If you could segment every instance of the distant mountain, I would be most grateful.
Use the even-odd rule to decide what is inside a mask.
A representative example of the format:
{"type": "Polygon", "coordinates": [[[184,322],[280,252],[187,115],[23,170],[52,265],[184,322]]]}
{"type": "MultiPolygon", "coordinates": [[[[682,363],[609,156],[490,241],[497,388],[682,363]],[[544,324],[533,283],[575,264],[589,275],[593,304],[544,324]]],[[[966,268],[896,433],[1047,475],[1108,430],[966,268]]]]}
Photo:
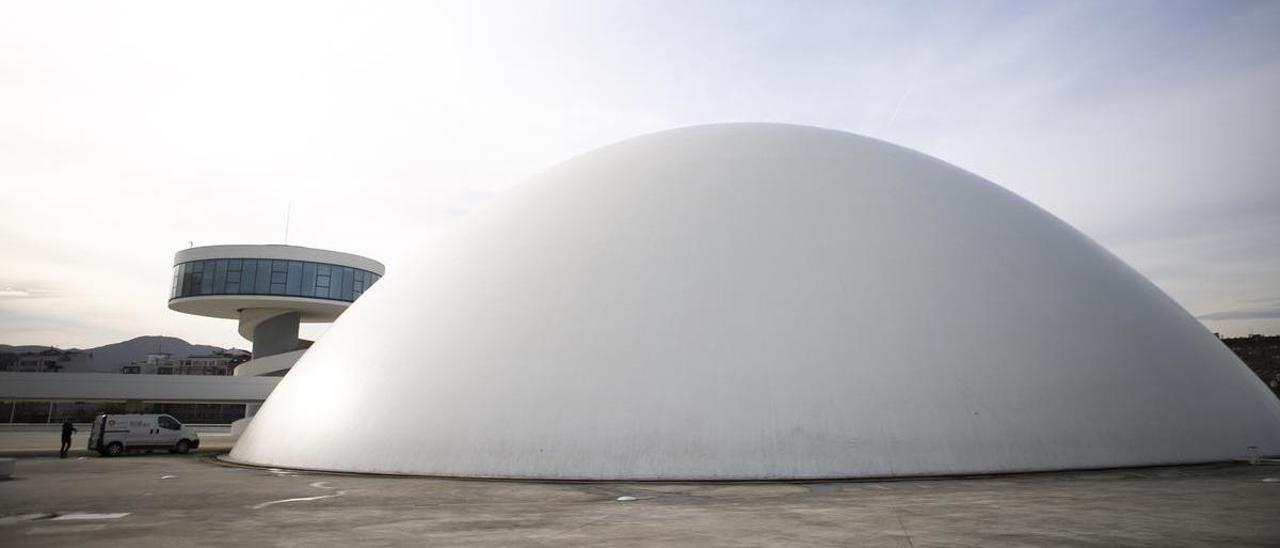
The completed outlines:
{"type": "Polygon", "coordinates": [[[222,351],[223,348],[207,345],[194,345],[180,338],[165,336],[143,336],[126,341],[83,350],[93,354],[92,367],[94,371],[109,372],[119,372],[121,367],[133,361],[144,361],[148,354],[163,352],[168,353],[177,358],[206,354],[222,351]]]}
{"type": "Polygon", "coordinates": [[[0,344],[0,352],[24,353],[29,352],[40,352],[53,347],[35,345],[13,346],[4,344],[0,344]]]}
{"type": "MultiPolygon", "coordinates": [[[[86,363],[66,369],[70,372],[102,372],[119,373],[121,367],[135,361],[144,361],[148,354],[163,352],[171,354],[176,358],[215,353],[225,349],[216,346],[191,344],[180,338],[165,336],[144,336],[121,342],[82,350],[81,351],[92,356],[86,363]]],[[[0,352],[10,352],[17,353],[42,351],[51,347],[34,345],[18,346],[0,345],[0,352]]]]}

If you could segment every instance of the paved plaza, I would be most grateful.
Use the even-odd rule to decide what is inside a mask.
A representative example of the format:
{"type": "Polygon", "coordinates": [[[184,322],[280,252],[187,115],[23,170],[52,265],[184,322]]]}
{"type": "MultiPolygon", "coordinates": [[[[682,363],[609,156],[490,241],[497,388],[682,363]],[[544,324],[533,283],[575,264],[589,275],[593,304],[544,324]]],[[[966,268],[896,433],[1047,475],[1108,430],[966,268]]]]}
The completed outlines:
{"type": "MultiPolygon", "coordinates": [[[[0,546],[136,545],[249,546],[893,546],[1280,546],[1280,467],[1234,464],[946,479],[840,482],[752,483],[578,483],[496,481],[310,473],[231,466],[215,458],[215,450],[184,456],[162,453],[115,458],[80,455],[19,457],[15,479],[0,482],[0,546]]],[[[14,446],[12,434],[5,434],[0,453],[14,446]]]]}

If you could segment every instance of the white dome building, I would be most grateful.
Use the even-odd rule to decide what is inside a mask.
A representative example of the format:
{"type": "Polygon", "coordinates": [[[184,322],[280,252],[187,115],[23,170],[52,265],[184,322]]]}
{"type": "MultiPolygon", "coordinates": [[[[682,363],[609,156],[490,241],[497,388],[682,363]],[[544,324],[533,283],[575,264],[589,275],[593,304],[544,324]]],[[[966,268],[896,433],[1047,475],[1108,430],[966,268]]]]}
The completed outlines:
{"type": "Polygon", "coordinates": [[[1280,402],[1210,332],[1146,279],[1064,222],[990,182],[930,157],[880,141],[836,131],[782,125],[736,124],[685,128],[636,138],[572,159],[502,197],[433,240],[421,242],[418,260],[388,276],[349,309],[282,380],[230,455],[233,460],[263,465],[323,470],[480,477],[620,479],[790,479],[985,473],[1204,462],[1244,456],[1249,446],[1280,453],[1280,402]]]}

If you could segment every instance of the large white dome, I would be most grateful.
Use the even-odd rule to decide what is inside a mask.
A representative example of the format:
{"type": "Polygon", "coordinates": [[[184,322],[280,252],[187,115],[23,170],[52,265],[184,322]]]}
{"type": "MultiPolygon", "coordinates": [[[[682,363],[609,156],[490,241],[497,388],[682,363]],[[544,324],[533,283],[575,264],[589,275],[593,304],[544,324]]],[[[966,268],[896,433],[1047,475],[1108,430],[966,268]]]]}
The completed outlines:
{"type": "Polygon", "coordinates": [[[1006,190],[939,160],[883,142],[842,132],[784,125],[738,124],[685,128],[636,138],[572,159],[504,196],[433,240],[420,242],[417,261],[393,271],[346,312],[283,379],[230,455],[241,462],[307,469],[483,477],[636,479],[823,478],[1002,472],[1217,461],[1245,455],[1249,445],[1280,453],[1280,402],[1206,329],[1146,279],[1073,228],[1006,190]]]}

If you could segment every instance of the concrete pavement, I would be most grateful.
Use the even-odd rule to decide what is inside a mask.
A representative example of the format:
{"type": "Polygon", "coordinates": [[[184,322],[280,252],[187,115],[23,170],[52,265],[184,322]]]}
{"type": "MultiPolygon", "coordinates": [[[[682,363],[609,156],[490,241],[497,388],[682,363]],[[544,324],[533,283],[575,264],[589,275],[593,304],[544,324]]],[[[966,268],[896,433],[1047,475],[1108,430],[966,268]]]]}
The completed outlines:
{"type": "Polygon", "coordinates": [[[228,466],[206,456],[160,454],[117,458],[24,458],[19,461],[16,479],[0,483],[0,544],[7,547],[88,544],[255,546],[505,546],[656,546],[679,545],[720,546],[1280,546],[1280,467],[1236,465],[1177,467],[955,479],[797,483],[548,483],[302,473],[228,466]]]}

